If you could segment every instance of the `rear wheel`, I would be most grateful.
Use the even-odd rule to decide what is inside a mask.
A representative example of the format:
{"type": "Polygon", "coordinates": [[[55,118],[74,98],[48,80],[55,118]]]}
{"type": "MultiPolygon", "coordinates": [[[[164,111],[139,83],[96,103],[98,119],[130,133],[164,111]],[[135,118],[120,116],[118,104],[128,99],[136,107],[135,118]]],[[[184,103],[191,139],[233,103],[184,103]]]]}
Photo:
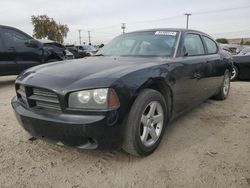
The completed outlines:
{"type": "Polygon", "coordinates": [[[150,89],[146,89],[141,92],[134,103],[130,111],[126,125],[125,138],[123,148],[126,151],[131,154],[139,156],[146,156],[152,153],[158,146],[162,138],[167,120],[167,108],[164,97],[158,92],[154,90],[150,89]]]}
{"type": "Polygon", "coordinates": [[[218,94],[215,95],[215,99],[222,100],[226,99],[229,93],[230,89],[230,73],[227,69],[226,72],[225,72],[223,81],[222,86],[221,86],[219,91],[218,94]]]}

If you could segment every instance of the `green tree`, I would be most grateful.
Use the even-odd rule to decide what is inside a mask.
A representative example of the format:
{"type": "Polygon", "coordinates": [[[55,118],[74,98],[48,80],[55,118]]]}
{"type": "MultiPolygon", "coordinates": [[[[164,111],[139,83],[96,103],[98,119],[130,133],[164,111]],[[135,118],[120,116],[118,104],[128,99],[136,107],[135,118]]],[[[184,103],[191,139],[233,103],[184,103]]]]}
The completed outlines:
{"type": "Polygon", "coordinates": [[[217,42],[223,44],[228,44],[229,43],[227,39],[225,38],[220,38],[216,39],[217,42]]]}
{"type": "Polygon", "coordinates": [[[34,14],[31,18],[31,21],[34,27],[33,32],[33,36],[38,39],[46,38],[50,40],[56,41],[60,43],[62,43],[64,42],[64,38],[66,38],[69,31],[69,29],[67,25],[65,25],[58,23],[52,18],[51,18],[46,15],[42,15],[34,16],[34,14]]]}

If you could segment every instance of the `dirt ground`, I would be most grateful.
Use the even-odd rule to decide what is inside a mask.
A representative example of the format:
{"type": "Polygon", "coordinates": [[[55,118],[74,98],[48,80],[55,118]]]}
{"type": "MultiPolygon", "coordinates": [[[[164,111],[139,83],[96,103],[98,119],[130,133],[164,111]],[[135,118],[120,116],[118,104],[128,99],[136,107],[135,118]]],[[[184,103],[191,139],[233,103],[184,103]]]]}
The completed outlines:
{"type": "Polygon", "coordinates": [[[115,187],[194,187],[250,187],[250,82],[233,82],[228,100],[220,101],[209,100],[190,112],[169,125],[167,128],[160,147],[150,156],[145,158],[137,158],[129,155],[122,151],[105,152],[101,151],[91,151],[87,150],[81,151],[67,147],[54,145],[41,140],[30,141],[28,136],[24,130],[18,125],[11,108],[10,103],[11,98],[15,95],[14,88],[14,81],[15,77],[0,77],[0,187],[56,187],[60,188],[65,187],[102,187],[106,188],[115,187]]]}

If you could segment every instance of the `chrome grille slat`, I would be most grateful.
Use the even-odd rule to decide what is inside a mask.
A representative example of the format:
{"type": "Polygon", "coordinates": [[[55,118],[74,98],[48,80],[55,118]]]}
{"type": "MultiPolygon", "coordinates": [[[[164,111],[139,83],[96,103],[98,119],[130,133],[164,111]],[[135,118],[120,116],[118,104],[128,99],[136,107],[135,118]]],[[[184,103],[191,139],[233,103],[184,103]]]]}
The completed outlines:
{"type": "Polygon", "coordinates": [[[47,97],[52,97],[57,98],[57,95],[54,93],[50,92],[37,89],[38,88],[33,88],[33,94],[35,95],[39,95],[47,97]]]}
{"type": "Polygon", "coordinates": [[[47,109],[52,110],[61,110],[61,109],[57,95],[52,91],[51,91],[44,89],[36,88],[32,88],[32,93],[33,93],[29,98],[29,100],[31,100],[35,101],[35,106],[39,108],[47,109]]]}
{"type": "Polygon", "coordinates": [[[45,103],[37,101],[36,104],[37,107],[40,107],[46,109],[61,110],[60,106],[58,105],[56,105],[52,103],[45,103]]]}
{"type": "Polygon", "coordinates": [[[23,104],[27,107],[32,108],[39,108],[47,110],[52,110],[61,111],[61,108],[57,94],[52,91],[51,91],[44,89],[27,86],[27,89],[24,88],[26,87],[22,85],[18,85],[20,86],[17,86],[17,91],[18,97],[23,104]]]}
{"type": "Polygon", "coordinates": [[[59,102],[57,98],[53,97],[54,98],[50,97],[46,97],[43,95],[39,96],[41,95],[34,94],[30,96],[29,99],[37,101],[44,102],[52,103],[59,104],[59,102]]]}

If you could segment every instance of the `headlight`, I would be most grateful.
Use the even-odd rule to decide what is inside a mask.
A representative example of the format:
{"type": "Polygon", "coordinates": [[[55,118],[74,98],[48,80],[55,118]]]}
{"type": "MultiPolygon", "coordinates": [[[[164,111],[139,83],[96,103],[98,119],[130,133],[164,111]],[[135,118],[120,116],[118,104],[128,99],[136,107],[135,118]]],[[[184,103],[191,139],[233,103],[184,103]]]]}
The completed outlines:
{"type": "Polygon", "coordinates": [[[69,96],[69,102],[68,104],[69,108],[78,109],[99,109],[103,110],[107,109],[111,109],[119,107],[119,100],[114,90],[110,88],[100,88],[102,89],[85,90],[71,93],[69,96]]]}
{"type": "Polygon", "coordinates": [[[95,89],[93,92],[93,97],[95,102],[99,104],[103,104],[107,101],[107,97],[108,89],[95,89]]]}
{"type": "Polygon", "coordinates": [[[79,93],[78,91],[77,97],[79,101],[83,104],[88,103],[90,99],[91,95],[89,91],[80,91],[79,93]]]}

